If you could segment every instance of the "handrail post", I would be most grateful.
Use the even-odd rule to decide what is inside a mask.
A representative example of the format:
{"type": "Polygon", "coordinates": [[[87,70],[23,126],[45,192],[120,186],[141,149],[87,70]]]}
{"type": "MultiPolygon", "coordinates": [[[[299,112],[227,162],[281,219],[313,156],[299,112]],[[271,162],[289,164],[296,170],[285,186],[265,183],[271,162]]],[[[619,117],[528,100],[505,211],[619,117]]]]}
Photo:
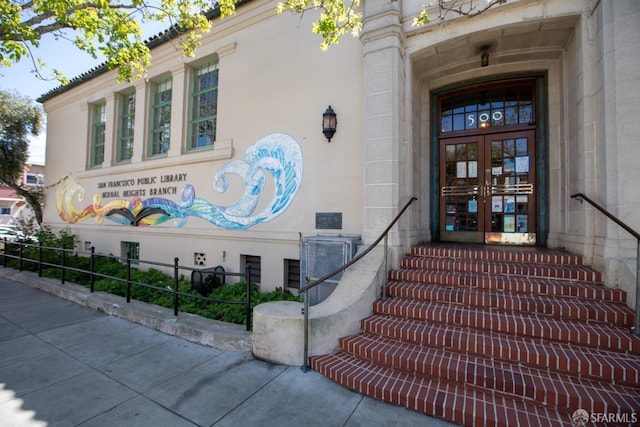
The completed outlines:
{"type": "Polygon", "coordinates": [[[381,296],[382,301],[386,301],[387,299],[386,289],[386,285],[388,273],[388,253],[387,255],[388,247],[388,233],[386,233],[384,239],[384,277],[382,287],[382,298],[381,296]]]}
{"type": "Polygon", "coordinates": [[[636,312],[634,328],[633,327],[632,333],[637,336],[640,336],[640,238],[637,241],[637,248],[636,271],[636,301],[635,312],[636,312]]]}
{"type": "Polygon", "coordinates": [[[66,268],[65,270],[66,262],[66,247],[63,243],[62,247],[62,251],[61,274],[61,283],[64,284],[65,282],[65,278],[66,268]]]}
{"type": "Polygon", "coordinates": [[[39,242],[38,255],[38,277],[42,277],[43,267],[42,269],[43,255],[43,245],[42,241],[39,242]]]}
{"type": "MultiPolygon", "coordinates": [[[[308,362],[309,344],[309,290],[305,289],[303,294],[304,300],[303,310],[304,320],[303,325],[304,331],[304,344],[303,365],[300,369],[304,372],[307,372],[311,369],[308,362]]],[[[307,277],[307,283],[309,283],[309,277],[307,277]]]]}
{"type": "Polygon", "coordinates": [[[175,256],[174,261],[174,314],[177,318],[178,315],[179,303],[179,258],[175,256]]]}
{"type": "Polygon", "coordinates": [[[18,242],[19,246],[19,271],[22,272],[23,270],[23,253],[24,243],[20,242],[18,242]]]}
{"type": "Polygon", "coordinates": [[[251,265],[247,264],[245,268],[246,284],[246,299],[245,303],[246,307],[245,306],[246,313],[245,311],[246,319],[246,330],[248,333],[251,329],[251,288],[251,265]]]}
{"type": "Polygon", "coordinates": [[[127,254],[126,265],[126,302],[130,304],[131,298],[131,257],[130,259],[131,254],[128,250],[127,254]]]}
{"type": "Polygon", "coordinates": [[[93,246],[91,247],[90,264],[90,292],[93,293],[95,288],[95,273],[94,275],[95,269],[95,247],[93,246]]]}

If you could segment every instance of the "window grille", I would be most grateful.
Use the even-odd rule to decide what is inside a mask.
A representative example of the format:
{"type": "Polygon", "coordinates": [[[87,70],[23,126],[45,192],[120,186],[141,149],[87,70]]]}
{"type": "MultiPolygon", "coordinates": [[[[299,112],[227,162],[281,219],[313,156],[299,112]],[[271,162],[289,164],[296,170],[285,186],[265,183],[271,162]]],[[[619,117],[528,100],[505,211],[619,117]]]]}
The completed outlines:
{"type": "Polygon", "coordinates": [[[261,283],[261,256],[245,255],[241,255],[241,257],[243,268],[250,266],[251,270],[250,280],[252,283],[259,284],[261,283]]]}
{"type": "Polygon", "coordinates": [[[300,289],[300,261],[292,259],[284,259],[284,283],[287,288],[300,289]]]}

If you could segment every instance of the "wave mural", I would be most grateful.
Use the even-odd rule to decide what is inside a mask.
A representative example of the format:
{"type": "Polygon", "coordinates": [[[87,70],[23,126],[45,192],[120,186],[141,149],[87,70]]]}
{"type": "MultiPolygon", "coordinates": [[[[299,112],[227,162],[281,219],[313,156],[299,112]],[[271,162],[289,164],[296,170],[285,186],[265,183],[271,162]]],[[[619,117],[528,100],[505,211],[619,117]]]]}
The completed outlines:
{"type": "Polygon", "coordinates": [[[236,203],[230,206],[215,205],[204,199],[197,198],[194,185],[190,183],[183,185],[178,202],[161,197],[122,199],[112,200],[103,205],[100,193],[95,193],[91,204],[79,209],[74,206],[74,201],[83,202],[86,190],[70,176],[64,177],[56,187],[56,203],[60,218],[68,223],[77,223],[93,217],[97,223],[102,223],[105,218],[116,223],[147,226],[160,224],[173,219],[177,227],[182,227],[190,216],[201,218],[221,228],[243,230],[260,223],[271,221],[287,209],[300,188],[303,174],[303,157],[300,144],[291,136],[281,133],[274,133],[264,137],[247,149],[244,160],[234,160],[223,165],[214,175],[212,185],[216,192],[225,193],[230,185],[227,177],[231,174],[236,175],[244,182],[244,193],[236,203]],[[267,180],[267,172],[272,176],[275,186],[274,194],[267,206],[259,212],[255,212],[267,180]]]}

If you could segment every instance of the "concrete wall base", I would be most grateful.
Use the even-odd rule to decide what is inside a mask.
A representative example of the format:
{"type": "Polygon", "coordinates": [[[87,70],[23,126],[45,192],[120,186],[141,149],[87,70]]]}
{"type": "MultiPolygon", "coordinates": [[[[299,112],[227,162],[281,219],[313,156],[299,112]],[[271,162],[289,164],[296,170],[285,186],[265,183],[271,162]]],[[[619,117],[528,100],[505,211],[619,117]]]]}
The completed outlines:
{"type": "Polygon", "coordinates": [[[125,298],[104,292],[97,291],[92,293],[85,287],[71,283],[62,284],[56,279],[38,277],[36,273],[25,271],[21,272],[7,268],[0,268],[0,278],[6,278],[49,293],[84,306],[101,311],[109,315],[116,316],[170,335],[177,336],[196,343],[224,350],[237,351],[251,351],[251,332],[247,332],[245,326],[204,318],[190,313],[180,312],[177,317],[173,314],[173,310],[133,300],[128,304],[125,298]]]}
{"type": "MultiPolygon", "coordinates": [[[[345,272],[333,293],[324,301],[311,307],[309,311],[309,356],[326,354],[338,350],[338,338],[360,332],[360,320],[372,314],[372,303],[379,297],[381,287],[385,280],[384,263],[384,247],[377,247],[345,272]]],[[[304,319],[301,303],[288,301],[263,303],[254,308],[252,345],[254,356],[270,362],[292,366],[304,366],[304,319]]]]}

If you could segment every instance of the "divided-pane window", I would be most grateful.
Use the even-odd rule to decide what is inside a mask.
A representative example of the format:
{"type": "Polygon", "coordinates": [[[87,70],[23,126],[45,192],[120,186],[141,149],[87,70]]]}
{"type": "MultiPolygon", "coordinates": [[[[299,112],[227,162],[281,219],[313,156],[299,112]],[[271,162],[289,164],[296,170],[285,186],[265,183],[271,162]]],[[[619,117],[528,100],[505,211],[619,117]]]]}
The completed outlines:
{"type": "Polygon", "coordinates": [[[102,165],[104,158],[105,131],[106,119],[106,103],[102,102],[92,106],[92,130],[91,153],[90,165],[93,167],[102,165]]]}
{"type": "Polygon", "coordinates": [[[26,176],[25,181],[26,185],[31,186],[42,186],[43,184],[43,177],[41,174],[27,173],[26,176]]]}
{"type": "Polygon", "coordinates": [[[499,127],[523,125],[531,125],[535,120],[533,107],[535,90],[533,80],[514,82],[508,85],[490,86],[444,95],[440,100],[440,133],[476,130],[492,127],[499,127]]]}
{"type": "Polygon", "coordinates": [[[121,95],[120,116],[119,139],[117,154],[117,161],[121,162],[131,160],[133,152],[134,132],[135,104],[135,92],[121,95]]]}
{"type": "Polygon", "coordinates": [[[171,108],[172,86],[172,81],[170,78],[161,82],[157,83],[154,87],[151,107],[152,111],[151,140],[150,155],[152,156],[165,153],[169,150],[170,140],[171,108]]]}
{"type": "Polygon", "coordinates": [[[288,288],[300,289],[300,261],[292,259],[284,259],[284,276],[285,286],[288,288]]]}
{"type": "Polygon", "coordinates": [[[250,267],[250,279],[251,283],[260,284],[261,282],[261,257],[252,255],[241,255],[241,260],[243,268],[250,267]]]}
{"type": "Polygon", "coordinates": [[[140,255],[140,246],[139,242],[130,242],[122,241],[121,244],[122,258],[129,258],[133,264],[139,264],[140,255]]]}
{"type": "Polygon", "coordinates": [[[192,80],[193,84],[191,98],[190,142],[189,149],[213,146],[216,134],[217,105],[218,89],[218,63],[215,61],[204,64],[193,70],[192,80]]]}

